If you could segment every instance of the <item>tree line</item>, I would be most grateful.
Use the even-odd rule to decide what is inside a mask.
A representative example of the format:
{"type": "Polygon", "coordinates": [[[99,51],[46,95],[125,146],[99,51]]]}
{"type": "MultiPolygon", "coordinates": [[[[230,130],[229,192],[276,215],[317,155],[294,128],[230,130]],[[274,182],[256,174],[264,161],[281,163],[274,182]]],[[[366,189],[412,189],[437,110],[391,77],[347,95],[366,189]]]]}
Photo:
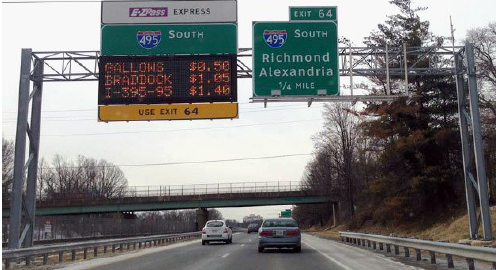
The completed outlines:
{"type": "MultiPolygon", "coordinates": [[[[342,194],[340,210],[344,217],[351,217],[356,227],[368,221],[384,224],[398,224],[403,222],[420,221],[432,222],[441,214],[452,213],[465,207],[465,196],[463,166],[458,119],[458,108],[456,86],[453,76],[409,76],[408,88],[411,94],[410,98],[400,98],[390,102],[367,102],[363,104],[332,103],[324,105],[324,124],[321,132],[314,136],[314,157],[308,164],[302,181],[312,188],[342,194]]],[[[465,40],[474,43],[479,84],[484,153],[491,198],[493,202],[496,195],[496,79],[496,23],[490,23],[487,27],[470,30],[465,40]]],[[[413,7],[410,0],[395,0],[389,1],[401,11],[391,16],[365,39],[364,44],[373,47],[401,47],[405,42],[408,47],[440,46],[446,44],[446,38],[435,35],[429,31],[429,22],[421,19],[419,13],[427,8],[413,7]]],[[[328,224],[333,211],[329,205],[303,205],[295,207],[294,215],[301,225],[307,226],[328,224]]],[[[408,56],[409,66],[416,62],[418,67],[440,66],[444,60],[433,57],[423,57],[408,56]]],[[[386,94],[386,77],[371,77],[369,92],[373,94],[386,94]]],[[[404,78],[391,76],[391,93],[404,92],[404,78]]],[[[378,57],[370,64],[385,68],[386,62],[378,57]]],[[[401,66],[400,60],[392,57],[389,66],[401,66]]]]}

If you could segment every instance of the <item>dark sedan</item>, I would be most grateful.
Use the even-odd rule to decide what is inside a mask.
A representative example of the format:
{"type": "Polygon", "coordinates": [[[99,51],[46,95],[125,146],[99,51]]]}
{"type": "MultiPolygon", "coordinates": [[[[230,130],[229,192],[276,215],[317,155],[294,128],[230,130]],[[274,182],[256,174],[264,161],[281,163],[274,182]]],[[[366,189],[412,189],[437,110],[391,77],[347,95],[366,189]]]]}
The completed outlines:
{"type": "Polygon", "coordinates": [[[259,226],[257,223],[253,223],[248,225],[247,232],[248,234],[252,232],[258,232],[259,226]]]}

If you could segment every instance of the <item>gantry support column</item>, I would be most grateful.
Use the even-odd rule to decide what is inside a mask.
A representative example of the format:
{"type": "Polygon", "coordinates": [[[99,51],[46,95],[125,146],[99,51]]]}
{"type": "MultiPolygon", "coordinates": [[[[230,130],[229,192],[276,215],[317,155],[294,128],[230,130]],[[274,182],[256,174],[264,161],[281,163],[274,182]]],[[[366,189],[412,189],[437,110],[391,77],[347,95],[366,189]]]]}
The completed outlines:
{"type": "Polygon", "coordinates": [[[33,244],[33,233],[35,225],[36,202],[37,180],[38,163],[39,155],[40,135],[41,113],[43,84],[42,77],[44,70],[44,65],[43,60],[37,59],[34,63],[34,70],[33,74],[35,79],[33,86],[33,91],[30,95],[32,99],[30,126],[28,130],[28,136],[30,141],[29,148],[29,153],[31,160],[28,167],[27,182],[26,197],[25,206],[27,214],[27,220],[30,225],[28,228],[23,244],[24,247],[31,247],[33,244]]]}
{"type": "Polygon", "coordinates": [[[477,179],[477,183],[474,183],[475,187],[478,192],[479,197],[483,235],[484,240],[492,240],[492,230],[489,207],[489,196],[488,192],[484,158],[482,139],[482,134],[480,121],[479,104],[478,105],[479,99],[477,86],[476,73],[474,51],[473,45],[469,43],[466,43],[466,56],[468,80],[469,94],[470,106],[472,125],[473,139],[476,170],[477,179]]]}
{"type": "MultiPolygon", "coordinates": [[[[18,110],[14,160],[14,171],[11,194],[10,206],[9,237],[8,248],[13,249],[20,248],[20,233],[22,213],[23,195],[23,188],[26,166],[25,162],[26,142],[26,138],[28,125],[29,95],[31,68],[31,59],[32,49],[22,49],[21,60],[21,64],[18,105],[18,110]]],[[[31,159],[27,159],[29,164],[31,159]]],[[[25,235],[25,231],[22,233],[25,235]]]]}

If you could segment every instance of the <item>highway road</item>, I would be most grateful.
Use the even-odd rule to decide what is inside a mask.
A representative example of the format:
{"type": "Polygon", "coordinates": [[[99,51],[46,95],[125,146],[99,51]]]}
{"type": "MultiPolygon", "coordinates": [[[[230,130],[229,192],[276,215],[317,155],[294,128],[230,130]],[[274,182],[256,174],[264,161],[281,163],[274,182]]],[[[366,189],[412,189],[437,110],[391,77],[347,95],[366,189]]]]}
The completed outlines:
{"type": "Polygon", "coordinates": [[[257,252],[257,234],[237,233],[233,235],[233,244],[227,244],[221,243],[202,246],[199,240],[190,241],[166,246],[147,249],[114,257],[94,259],[63,267],[64,270],[81,269],[109,270],[113,269],[126,270],[146,269],[151,270],[173,269],[202,270],[218,270],[227,269],[231,270],[274,269],[281,269],[286,270],[297,269],[318,270],[322,269],[345,270],[380,270],[387,270],[420,269],[415,267],[402,264],[380,254],[344,244],[322,239],[306,234],[302,235],[302,253],[295,253],[290,250],[266,249],[263,254],[257,252]]]}

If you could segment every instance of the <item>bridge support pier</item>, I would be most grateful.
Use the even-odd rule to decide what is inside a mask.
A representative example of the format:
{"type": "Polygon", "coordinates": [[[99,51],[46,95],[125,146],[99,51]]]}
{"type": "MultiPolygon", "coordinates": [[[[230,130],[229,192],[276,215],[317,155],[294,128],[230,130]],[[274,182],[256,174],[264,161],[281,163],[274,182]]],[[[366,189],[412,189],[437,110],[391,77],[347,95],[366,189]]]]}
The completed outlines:
{"type": "Polygon", "coordinates": [[[196,221],[197,231],[202,230],[208,220],[208,210],[205,208],[200,208],[196,210],[196,221]]]}

